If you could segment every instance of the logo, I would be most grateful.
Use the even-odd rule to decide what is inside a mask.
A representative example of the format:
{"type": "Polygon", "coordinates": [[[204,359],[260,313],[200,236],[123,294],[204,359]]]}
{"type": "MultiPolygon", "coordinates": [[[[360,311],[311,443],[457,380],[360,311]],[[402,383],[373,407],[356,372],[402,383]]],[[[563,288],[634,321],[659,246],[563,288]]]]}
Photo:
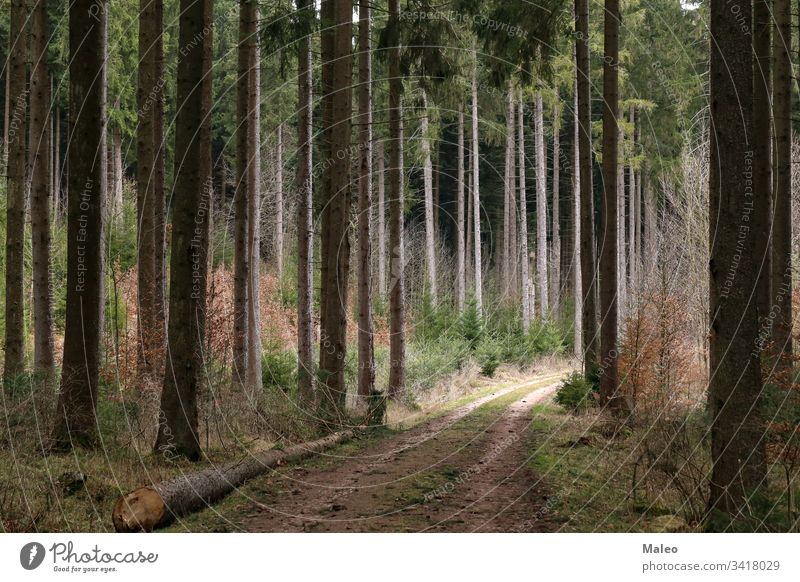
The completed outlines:
{"type": "Polygon", "coordinates": [[[27,570],[33,570],[40,566],[45,557],[45,549],[42,544],[35,542],[30,542],[23,546],[20,552],[20,562],[23,568],[27,570]]]}

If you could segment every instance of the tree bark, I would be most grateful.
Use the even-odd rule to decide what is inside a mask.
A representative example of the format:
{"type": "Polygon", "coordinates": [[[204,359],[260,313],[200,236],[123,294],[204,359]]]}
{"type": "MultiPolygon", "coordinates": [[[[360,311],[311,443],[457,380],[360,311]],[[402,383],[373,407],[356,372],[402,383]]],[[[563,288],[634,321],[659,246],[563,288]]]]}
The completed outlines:
{"type": "Polygon", "coordinates": [[[774,311],[778,313],[774,323],[773,339],[777,348],[776,368],[784,383],[789,378],[794,367],[793,350],[793,307],[792,294],[794,287],[792,277],[792,240],[793,236],[792,217],[792,138],[791,99],[792,68],[791,59],[791,15],[789,0],[774,0],[775,23],[773,52],[775,61],[773,74],[774,86],[775,148],[775,187],[774,198],[775,208],[773,225],[771,289],[774,300],[774,311]]]}
{"type": "Polygon", "coordinates": [[[9,64],[7,70],[9,105],[11,112],[8,117],[8,134],[6,139],[8,155],[7,168],[6,251],[5,274],[5,313],[4,386],[9,390],[16,376],[23,372],[25,367],[24,340],[25,327],[24,320],[24,236],[26,205],[26,184],[28,173],[26,148],[28,93],[26,82],[28,0],[11,0],[9,64]]]}
{"type": "Polygon", "coordinates": [[[503,206],[502,240],[500,274],[498,280],[501,296],[507,298],[510,291],[510,257],[512,252],[511,248],[512,244],[516,245],[514,240],[510,238],[511,232],[512,209],[511,194],[511,160],[513,156],[513,137],[512,130],[514,122],[513,107],[513,98],[510,90],[506,90],[506,134],[503,191],[504,195],[503,206]]]}
{"type": "Polygon", "coordinates": [[[344,0],[324,0],[323,5],[328,4],[334,32],[331,42],[324,44],[323,62],[331,62],[330,72],[332,85],[322,84],[332,92],[328,97],[330,110],[328,133],[330,140],[330,158],[324,168],[325,203],[327,210],[323,218],[323,243],[327,250],[324,259],[326,266],[324,275],[326,282],[320,299],[324,306],[321,322],[322,348],[320,352],[321,406],[325,413],[337,418],[343,406],[346,394],[344,371],[347,346],[346,340],[350,257],[351,164],[350,149],[352,121],[352,3],[344,0]]]}
{"type": "Polygon", "coordinates": [[[404,293],[405,279],[404,272],[405,264],[403,232],[404,228],[404,172],[403,149],[403,96],[402,73],[400,67],[401,52],[400,23],[400,0],[389,0],[389,13],[387,46],[389,51],[389,116],[390,150],[389,182],[390,186],[390,287],[390,366],[388,390],[388,397],[399,400],[405,389],[405,314],[404,293]]]}
{"type": "Polygon", "coordinates": [[[284,204],[283,181],[283,157],[283,123],[279,123],[277,132],[276,174],[275,243],[275,251],[278,280],[282,281],[284,266],[284,204]]]}
{"type": "MultiPolygon", "coordinates": [[[[617,280],[616,284],[617,306],[617,315],[618,329],[621,328],[627,306],[627,288],[626,231],[626,224],[624,170],[624,165],[618,156],[616,175],[616,242],[617,280]]],[[[619,129],[617,151],[624,151],[624,137],[621,129],[619,129]]]]}
{"type": "Polygon", "coordinates": [[[314,230],[312,212],[313,208],[312,161],[313,139],[313,102],[312,98],[313,78],[312,38],[314,11],[313,0],[297,0],[297,9],[302,15],[304,34],[298,46],[298,157],[296,173],[296,184],[298,188],[297,226],[298,249],[298,389],[300,398],[303,403],[311,403],[314,397],[314,387],[315,369],[313,348],[314,336],[312,311],[313,307],[313,277],[312,272],[313,234],[314,230]]]}
{"type": "Polygon", "coordinates": [[[589,15],[588,0],[575,0],[576,12],[576,49],[577,69],[579,138],[580,220],[580,265],[582,285],[581,289],[584,375],[589,378],[596,370],[599,351],[597,327],[597,304],[595,300],[598,281],[595,248],[594,198],[592,180],[591,86],[589,49],[589,15]]]}
{"type": "Polygon", "coordinates": [[[573,150],[572,173],[573,207],[573,259],[572,270],[573,274],[574,312],[574,354],[579,357],[583,350],[583,289],[581,243],[581,193],[580,142],[581,138],[579,106],[579,72],[577,66],[577,39],[573,49],[573,57],[576,63],[576,68],[574,77],[573,114],[573,150]]]}
{"type": "Polygon", "coordinates": [[[753,186],[756,192],[764,194],[757,199],[761,203],[754,209],[753,220],[754,244],[755,259],[759,266],[757,273],[756,300],[764,342],[769,341],[771,337],[769,316],[772,300],[771,280],[770,273],[771,269],[772,191],[773,178],[772,169],[772,101],[771,60],[772,0],[753,0],[753,34],[752,39],[754,56],[752,77],[753,89],[753,186]]]}
{"type": "Polygon", "coordinates": [[[102,323],[104,220],[104,198],[107,185],[106,148],[106,51],[108,2],[104,0],[75,0],[69,7],[70,87],[70,122],[72,135],[81,136],[81,140],[71,140],[69,149],[68,262],[65,330],[61,385],[52,445],[53,451],[66,451],[78,446],[94,446],[97,442],[97,420],[96,416],[100,338],[102,323]]]}
{"type": "Polygon", "coordinates": [[[154,331],[158,329],[156,325],[155,298],[156,282],[155,215],[155,151],[156,147],[154,125],[156,85],[155,70],[155,45],[158,32],[155,4],[152,0],[139,0],[139,57],[137,91],[138,122],[137,127],[137,276],[138,376],[143,382],[156,374],[154,331]]]}
{"type": "Polygon", "coordinates": [[[523,331],[526,335],[529,333],[532,316],[532,306],[530,302],[529,250],[528,245],[527,208],[525,161],[524,116],[524,104],[521,89],[517,111],[518,117],[517,146],[519,162],[519,232],[518,251],[521,267],[522,321],[523,331]]]}
{"type": "Polygon", "coordinates": [[[386,232],[385,221],[386,217],[385,212],[385,174],[384,143],[382,139],[378,139],[376,145],[376,159],[377,167],[376,171],[378,191],[377,220],[377,227],[378,235],[377,240],[378,288],[381,301],[385,301],[387,292],[386,283],[386,232]]]}
{"type": "Polygon", "coordinates": [[[560,141],[561,107],[558,103],[553,110],[553,148],[552,191],[552,227],[550,289],[550,306],[554,317],[558,319],[560,312],[561,272],[561,243],[560,212],[560,141]]]}
{"type": "Polygon", "coordinates": [[[365,403],[374,390],[375,376],[375,369],[373,339],[372,284],[371,253],[372,175],[372,91],[371,32],[372,26],[370,0],[359,0],[359,99],[359,129],[358,133],[360,162],[360,169],[358,181],[359,192],[358,213],[359,271],[358,292],[359,318],[358,339],[359,361],[358,394],[365,403]]]}
{"type": "MultiPolygon", "coordinates": [[[[628,278],[627,285],[631,302],[635,299],[633,295],[636,291],[637,266],[636,243],[636,181],[635,170],[633,160],[631,160],[628,166],[628,174],[629,178],[628,191],[628,278]]],[[[635,108],[631,104],[629,112],[630,123],[632,128],[630,137],[631,147],[631,156],[635,156],[636,144],[636,119],[635,108]]]]}
{"type": "Polygon", "coordinates": [[[148,532],[166,527],[176,519],[205,508],[232,492],[246,481],[284,464],[298,461],[350,439],[357,433],[354,429],[333,434],[312,442],[294,445],[282,450],[271,449],[222,466],[213,466],[198,472],[181,475],[165,481],[139,488],[119,498],[115,504],[112,515],[112,521],[117,532],[148,532]]]}
{"type": "MultiPolygon", "coordinates": [[[[247,10],[249,35],[246,41],[251,45],[250,54],[247,138],[249,154],[247,168],[247,249],[248,255],[247,324],[247,347],[245,384],[249,396],[254,403],[262,391],[262,351],[260,317],[260,267],[261,193],[260,80],[260,48],[258,40],[259,28],[259,10],[257,1],[248,2],[247,10]]],[[[279,125],[278,148],[278,192],[282,191],[282,136],[279,125]]]]}
{"type": "Polygon", "coordinates": [[[426,244],[426,258],[427,290],[434,305],[437,301],[435,241],[433,190],[433,171],[431,157],[431,149],[429,135],[428,103],[426,94],[423,89],[422,96],[422,115],[420,123],[420,131],[422,135],[421,147],[423,158],[423,169],[425,220],[426,244]]]}
{"type": "Polygon", "coordinates": [[[466,299],[465,244],[465,201],[464,197],[465,191],[465,158],[464,135],[464,117],[463,104],[459,104],[458,117],[457,160],[456,194],[457,200],[456,233],[457,237],[456,246],[456,298],[457,310],[459,314],[463,313],[466,299]]]}
{"type": "Polygon", "coordinates": [[[508,291],[512,297],[516,299],[518,290],[519,279],[517,275],[519,258],[519,238],[517,226],[518,221],[516,187],[517,172],[516,163],[516,140],[515,135],[516,123],[514,89],[513,84],[509,81],[507,93],[507,148],[508,154],[507,168],[508,176],[509,218],[508,222],[509,232],[509,241],[507,287],[508,291]]]}
{"type": "Polygon", "coordinates": [[[616,208],[618,195],[618,147],[619,127],[617,122],[618,110],[618,98],[619,0],[605,0],[603,86],[603,208],[601,224],[600,281],[601,345],[600,390],[603,403],[620,404],[619,399],[615,398],[618,386],[618,363],[617,342],[618,320],[617,291],[618,275],[617,271],[618,249],[617,212],[616,208]]]}
{"type": "Polygon", "coordinates": [[[536,250],[537,264],[536,278],[540,305],[540,311],[543,322],[548,319],[550,313],[549,302],[547,244],[547,211],[546,188],[546,153],[544,147],[543,109],[542,96],[538,94],[535,101],[535,119],[536,177],[537,195],[536,199],[537,209],[537,246],[536,250]]]}
{"type": "Polygon", "coordinates": [[[711,141],[710,148],[710,263],[710,367],[709,406],[710,410],[712,467],[709,508],[735,516],[750,513],[749,497],[762,484],[765,474],[763,427],[760,420],[761,398],[761,378],[758,352],[754,348],[758,333],[757,305],[751,300],[757,268],[753,260],[754,234],[748,223],[753,206],[764,194],[746,186],[745,174],[753,171],[753,81],[753,59],[750,32],[741,26],[740,19],[749,22],[752,16],[751,4],[744,3],[735,14],[724,2],[717,0],[711,4],[710,30],[712,36],[710,66],[711,141]]]}
{"type": "Polygon", "coordinates": [[[153,0],[155,9],[156,36],[153,59],[155,86],[155,96],[153,100],[153,141],[155,148],[153,160],[154,230],[154,258],[155,288],[154,295],[156,332],[152,334],[156,349],[155,369],[161,374],[163,370],[166,344],[166,201],[165,188],[165,165],[166,149],[164,124],[165,94],[166,81],[164,72],[163,21],[163,0],[153,0]]]}
{"type": "Polygon", "coordinates": [[[200,456],[197,402],[203,368],[203,340],[205,336],[205,319],[208,258],[208,212],[213,194],[210,140],[211,90],[212,0],[180,0],[179,37],[179,54],[177,84],[177,109],[175,147],[175,182],[173,200],[172,248],[170,264],[169,315],[167,360],[155,450],[168,457],[181,456],[197,461],[200,456]]]}
{"type": "Polygon", "coordinates": [[[51,287],[51,216],[52,160],[50,112],[51,98],[51,83],[47,65],[48,18],[45,0],[38,0],[33,8],[31,31],[31,44],[33,67],[31,76],[30,119],[32,141],[31,198],[30,204],[31,220],[33,271],[34,365],[35,369],[48,379],[52,378],[55,371],[52,292],[51,287]]]}
{"type": "Polygon", "coordinates": [[[253,195],[252,168],[254,161],[254,104],[252,100],[256,23],[254,16],[256,5],[254,0],[240,0],[238,54],[238,73],[236,107],[237,126],[236,139],[236,188],[234,196],[234,290],[232,380],[234,386],[245,387],[248,365],[248,324],[251,257],[249,242],[250,238],[249,227],[252,222],[249,216],[249,198],[253,195]]]}
{"type": "Polygon", "coordinates": [[[480,198],[479,161],[478,102],[477,79],[477,55],[473,50],[473,57],[475,61],[472,78],[472,165],[473,214],[474,230],[473,242],[474,248],[474,280],[476,309],[481,316],[483,307],[482,294],[482,268],[481,245],[481,228],[480,224],[481,218],[480,198]]]}

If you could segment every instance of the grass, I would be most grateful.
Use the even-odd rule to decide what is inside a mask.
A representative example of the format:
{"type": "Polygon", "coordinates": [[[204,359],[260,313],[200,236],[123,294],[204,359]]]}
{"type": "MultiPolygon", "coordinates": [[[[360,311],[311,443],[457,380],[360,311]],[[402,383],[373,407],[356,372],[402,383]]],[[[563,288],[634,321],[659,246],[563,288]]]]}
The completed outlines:
{"type": "Polygon", "coordinates": [[[529,466],[551,491],[547,506],[550,515],[561,522],[560,532],[631,532],[694,531],[682,517],[680,504],[666,496],[657,504],[636,502],[630,493],[633,480],[633,462],[636,458],[637,434],[609,436],[609,422],[595,412],[578,415],[567,413],[554,404],[548,403],[534,407],[530,432],[529,466]]]}

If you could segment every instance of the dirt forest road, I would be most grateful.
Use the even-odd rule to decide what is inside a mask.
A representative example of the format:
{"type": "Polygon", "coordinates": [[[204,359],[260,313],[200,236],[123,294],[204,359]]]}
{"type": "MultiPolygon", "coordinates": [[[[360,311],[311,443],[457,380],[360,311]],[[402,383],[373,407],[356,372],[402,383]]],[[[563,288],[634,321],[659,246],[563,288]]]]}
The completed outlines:
{"type": "Polygon", "coordinates": [[[531,446],[528,429],[532,420],[532,407],[553,395],[561,374],[551,374],[498,390],[472,402],[385,438],[381,438],[321,463],[283,467],[264,477],[248,490],[238,516],[230,523],[236,530],[262,532],[485,532],[552,531],[559,526],[550,520],[546,506],[548,493],[527,466],[531,446]]]}

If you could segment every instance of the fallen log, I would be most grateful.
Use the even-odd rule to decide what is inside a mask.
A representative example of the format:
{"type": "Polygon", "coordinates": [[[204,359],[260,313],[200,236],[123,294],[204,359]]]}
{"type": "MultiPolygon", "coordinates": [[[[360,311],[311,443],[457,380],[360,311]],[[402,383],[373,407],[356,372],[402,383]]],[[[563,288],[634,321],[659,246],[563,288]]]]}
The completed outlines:
{"type": "Polygon", "coordinates": [[[120,497],[115,504],[112,515],[113,526],[117,532],[151,531],[165,527],[178,518],[204,508],[225,496],[246,481],[282,464],[297,461],[349,439],[356,434],[357,430],[348,430],[333,434],[315,441],[295,445],[283,450],[269,450],[226,465],[208,468],[194,473],[186,474],[151,485],[142,487],[120,497]]]}

